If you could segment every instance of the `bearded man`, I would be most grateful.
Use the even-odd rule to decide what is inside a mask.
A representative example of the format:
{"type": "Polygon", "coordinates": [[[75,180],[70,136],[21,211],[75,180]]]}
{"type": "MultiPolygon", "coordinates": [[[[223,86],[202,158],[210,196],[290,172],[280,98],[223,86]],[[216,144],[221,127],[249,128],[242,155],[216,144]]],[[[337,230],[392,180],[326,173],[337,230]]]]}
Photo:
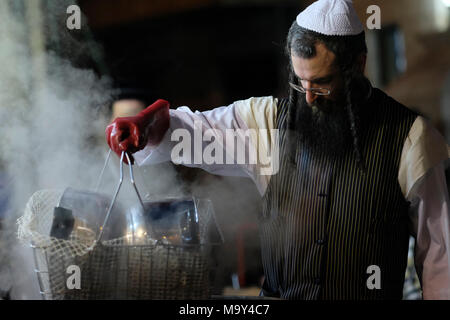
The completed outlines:
{"type": "Polygon", "coordinates": [[[193,135],[196,128],[209,135],[200,148],[193,146],[193,153],[203,152],[206,141],[216,140],[227,156],[233,156],[235,144],[223,138],[227,129],[242,130],[259,130],[257,137],[236,135],[248,152],[267,153],[279,144],[279,157],[271,159],[272,174],[262,173],[262,163],[184,163],[217,174],[246,176],[252,178],[262,196],[263,210],[259,220],[265,279],[261,295],[286,299],[401,299],[405,273],[410,233],[416,238],[415,263],[421,280],[424,299],[450,299],[450,274],[449,197],[443,169],[449,158],[449,149],[444,139],[425,119],[372,86],[364,74],[367,51],[364,31],[350,0],[318,0],[298,15],[287,35],[286,49],[290,62],[289,99],[269,97],[251,98],[205,112],[193,112],[187,107],[170,110],[167,101],[159,100],[135,117],[116,119],[106,130],[108,145],[119,155],[123,152],[131,152],[139,165],[175,160],[170,152],[176,144],[171,138],[176,129],[184,128],[193,135]]]}

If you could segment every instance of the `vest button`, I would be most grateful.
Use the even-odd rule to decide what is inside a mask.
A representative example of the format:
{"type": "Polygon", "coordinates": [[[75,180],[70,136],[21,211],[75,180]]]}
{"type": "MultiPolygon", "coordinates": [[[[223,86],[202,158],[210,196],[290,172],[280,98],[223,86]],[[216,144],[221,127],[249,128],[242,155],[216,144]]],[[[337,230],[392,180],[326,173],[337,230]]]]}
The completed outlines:
{"type": "Polygon", "coordinates": [[[321,279],[320,278],[316,278],[315,277],[314,282],[316,285],[320,285],[321,281],[321,279]]]}
{"type": "Polygon", "coordinates": [[[326,239],[319,239],[315,242],[319,245],[324,245],[326,241],[324,240],[326,239]]]}

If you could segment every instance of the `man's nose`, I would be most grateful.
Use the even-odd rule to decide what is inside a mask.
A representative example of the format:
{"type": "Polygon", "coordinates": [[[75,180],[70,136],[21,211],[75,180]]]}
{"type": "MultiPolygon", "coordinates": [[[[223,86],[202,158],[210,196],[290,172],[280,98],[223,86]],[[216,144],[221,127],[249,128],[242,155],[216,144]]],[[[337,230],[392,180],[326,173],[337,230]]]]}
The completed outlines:
{"type": "Polygon", "coordinates": [[[317,99],[317,95],[316,95],[309,90],[308,89],[311,89],[311,85],[309,81],[306,81],[306,83],[304,83],[304,88],[307,89],[305,95],[306,95],[306,102],[310,105],[317,99]]]}
{"type": "Polygon", "coordinates": [[[317,97],[318,96],[313,93],[310,92],[312,91],[307,91],[306,94],[306,101],[310,106],[316,99],[317,97]]]}

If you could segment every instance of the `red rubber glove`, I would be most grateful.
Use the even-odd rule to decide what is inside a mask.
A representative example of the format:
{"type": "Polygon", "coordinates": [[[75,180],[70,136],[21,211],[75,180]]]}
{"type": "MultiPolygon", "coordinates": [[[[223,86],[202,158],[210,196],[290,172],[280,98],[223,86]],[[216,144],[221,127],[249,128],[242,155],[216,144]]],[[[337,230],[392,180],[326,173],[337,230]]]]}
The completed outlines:
{"type": "MultiPolygon", "coordinates": [[[[170,104],[164,100],[160,99],[143,110],[138,115],[131,117],[122,117],[116,119],[105,129],[106,139],[109,146],[120,158],[123,151],[127,152],[130,156],[130,159],[133,165],[134,160],[131,154],[143,149],[147,144],[154,145],[158,145],[169,127],[170,121],[169,110],[170,104]]],[[[123,162],[128,163],[126,156],[123,162]]]]}

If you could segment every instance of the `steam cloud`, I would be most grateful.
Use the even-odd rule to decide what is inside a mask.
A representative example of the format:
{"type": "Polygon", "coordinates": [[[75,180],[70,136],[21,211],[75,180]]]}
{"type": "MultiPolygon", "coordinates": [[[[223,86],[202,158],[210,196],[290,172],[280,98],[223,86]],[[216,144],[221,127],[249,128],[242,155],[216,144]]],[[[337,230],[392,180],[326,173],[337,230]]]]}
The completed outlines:
{"type": "MultiPolygon", "coordinates": [[[[74,1],[12,1],[0,0],[0,58],[1,63],[0,81],[0,170],[9,195],[9,211],[2,217],[5,223],[0,231],[0,292],[11,290],[11,299],[40,299],[31,249],[18,244],[16,219],[22,215],[28,199],[34,192],[44,189],[62,189],[69,187],[93,190],[96,184],[108,150],[104,137],[104,130],[110,116],[105,106],[112,101],[113,91],[111,79],[106,76],[99,77],[94,71],[74,67],[72,59],[80,59],[81,55],[94,56],[100,51],[96,43],[77,40],[77,32],[66,29],[67,9],[74,1]]],[[[104,193],[112,194],[118,179],[117,158],[112,156],[111,164],[106,172],[101,186],[104,193]]],[[[161,188],[167,188],[176,177],[173,169],[166,167],[165,182],[157,185],[161,188]]],[[[82,17],[82,32],[87,32],[86,18],[82,17]]],[[[140,187],[148,188],[157,181],[148,181],[140,187]]],[[[124,184],[122,195],[131,192],[124,184]]],[[[136,180],[143,182],[138,171],[136,180]]]]}
{"type": "MultiPolygon", "coordinates": [[[[74,68],[70,62],[47,50],[45,40],[49,36],[44,28],[42,13],[50,19],[58,19],[65,13],[64,0],[41,11],[30,2],[13,2],[1,1],[0,6],[0,58],[3,63],[0,74],[0,133],[2,140],[0,147],[3,173],[8,177],[9,209],[1,234],[1,260],[0,289],[6,291],[12,287],[11,296],[15,299],[36,299],[40,298],[33,269],[35,264],[31,257],[31,249],[25,248],[16,241],[16,219],[23,214],[23,210],[27,201],[34,192],[41,189],[62,189],[68,186],[79,188],[91,187],[95,183],[91,180],[98,175],[100,162],[106,146],[98,144],[96,148],[89,142],[102,134],[106,121],[106,115],[99,112],[99,106],[105,105],[111,98],[111,90],[110,81],[106,78],[98,78],[93,71],[74,68]]],[[[71,36],[66,32],[57,32],[67,36],[59,41],[63,44],[71,36]]],[[[65,28],[64,20],[59,19],[60,28],[65,28]]]]}

